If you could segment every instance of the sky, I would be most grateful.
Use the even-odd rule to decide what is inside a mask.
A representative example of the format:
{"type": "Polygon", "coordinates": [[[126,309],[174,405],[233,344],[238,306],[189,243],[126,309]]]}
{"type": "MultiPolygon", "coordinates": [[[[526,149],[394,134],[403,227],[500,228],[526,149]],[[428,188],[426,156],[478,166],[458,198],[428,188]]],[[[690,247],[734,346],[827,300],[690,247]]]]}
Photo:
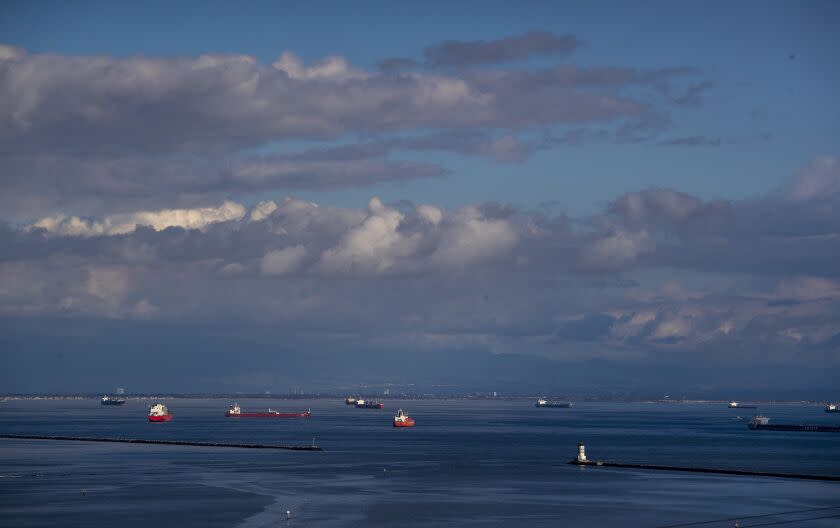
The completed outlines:
{"type": "Polygon", "coordinates": [[[836,398],[840,361],[840,135],[839,9],[835,2],[681,2],[484,2],[479,8],[447,3],[231,2],[6,2],[0,9],[0,391],[98,391],[122,384],[139,391],[265,391],[348,389],[362,385],[486,390],[645,393],[675,392],[698,396],[836,398]]]}

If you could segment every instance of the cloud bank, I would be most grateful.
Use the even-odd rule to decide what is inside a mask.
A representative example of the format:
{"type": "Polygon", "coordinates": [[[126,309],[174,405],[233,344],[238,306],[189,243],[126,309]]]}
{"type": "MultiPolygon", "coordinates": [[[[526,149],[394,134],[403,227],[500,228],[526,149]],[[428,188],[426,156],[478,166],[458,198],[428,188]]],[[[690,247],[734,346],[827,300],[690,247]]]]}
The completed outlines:
{"type": "Polygon", "coordinates": [[[249,208],[231,201],[208,209],[149,211],[97,219],[44,218],[22,229],[7,226],[0,234],[0,313],[5,317],[46,317],[218,321],[241,318],[266,324],[289,336],[318,336],[337,346],[409,346],[427,350],[478,348],[498,353],[524,352],[568,361],[596,357],[633,362],[667,352],[673,360],[786,363],[795,358],[836,366],[838,360],[840,293],[840,223],[836,157],[822,157],[795,174],[788,185],[761,197],[743,201],[708,201],[669,189],[647,189],[619,196],[592,218],[570,219],[489,202],[451,210],[432,204],[387,204],[374,197],[365,208],[336,208],[294,199],[264,201],[249,208]]]}
{"type": "Polygon", "coordinates": [[[18,48],[0,45],[0,183],[3,187],[0,204],[6,219],[31,220],[34,215],[74,214],[84,216],[130,212],[142,209],[208,207],[227,199],[257,195],[261,192],[355,188],[386,182],[445,176],[448,168],[399,158],[407,151],[448,151],[504,163],[520,163],[535,151],[558,147],[565,141],[542,140],[572,133],[564,127],[598,127],[598,133],[623,137],[632,131],[651,131],[666,126],[668,109],[681,103],[671,93],[697,74],[682,66],[645,70],[613,66],[586,67],[565,63],[529,68],[500,65],[539,56],[566,56],[580,46],[576,37],[535,31],[488,42],[448,41],[424,50],[430,69],[403,72],[395,68],[404,62],[391,60],[385,71],[361,69],[338,55],[307,64],[289,50],[267,65],[247,55],[204,55],[174,58],[89,56],[34,54],[18,48]]]}

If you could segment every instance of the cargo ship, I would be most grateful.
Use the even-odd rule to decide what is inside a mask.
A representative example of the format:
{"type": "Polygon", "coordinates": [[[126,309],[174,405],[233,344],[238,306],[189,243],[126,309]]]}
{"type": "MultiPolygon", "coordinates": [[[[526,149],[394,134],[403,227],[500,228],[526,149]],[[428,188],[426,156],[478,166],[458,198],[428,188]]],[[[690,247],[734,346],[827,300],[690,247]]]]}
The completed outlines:
{"type": "Polygon", "coordinates": [[[402,409],[399,409],[394,417],[393,422],[393,427],[413,427],[415,424],[415,420],[407,415],[402,409]]]}
{"type": "Polygon", "coordinates": [[[816,432],[840,432],[840,426],[808,424],[770,424],[767,416],[757,415],[752,418],[748,424],[748,429],[753,430],[793,431],[816,432]]]}
{"type": "Polygon", "coordinates": [[[168,410],[168,408],[163,403],[159,403],[149,407],[148,421],[153,422],[168,422],[172,420],[173,416],[168,410]]]}
{"type": "Polygon", "coordinates": [[[535,404],[535,407],[540,408],[568,408],[572,407],[572,402],[563,402],[549,401],[540,397],[535,404]]]}
{"type": "Polygon", "coordinates": [[[311,415],[311,409],[304,412],[281,412],[270,409],[270,408],[265,411],[253,412],[243,412],[238,404],[234,403],[225,414],[226,417],[245,418],[309,418],[311,415]]]}
{"type": "Polygon", "coordinates": [[[825,414],[826,413],[840,413],[840,406],[839,408],[837,404],[830,403],[829,402],[824,409],[825,414]]]}
{"type": "Polygon", "coordinates": [[[355,408],[378,409],[384,409],[384,404],[380,402],[372,401],[367,401],[362,399],[358,399],[355,404],[355,408]]]}
{"type": "Polygon", "coordinates": [[[356,397],[352,396],[348,396],[345,400],[345,404],[348,405],[355,405],[357,402],[358,401],[356,397]]]}
{"type": "Polygon", "coordinates": [[[736,408],[740,409],[743,408],[750,409],[754,409],[758,407],[755,405],[743,405],[738,402],[733,400],[729,402],[728,407],[728,408],[732,409],[736,408]]]}
{"type": "Polygon", "coordinates": [[[126,401],[125,397],[121,396],[104,395],[101,399],[101,405],[108,406],[123,405],[126,401]]]}

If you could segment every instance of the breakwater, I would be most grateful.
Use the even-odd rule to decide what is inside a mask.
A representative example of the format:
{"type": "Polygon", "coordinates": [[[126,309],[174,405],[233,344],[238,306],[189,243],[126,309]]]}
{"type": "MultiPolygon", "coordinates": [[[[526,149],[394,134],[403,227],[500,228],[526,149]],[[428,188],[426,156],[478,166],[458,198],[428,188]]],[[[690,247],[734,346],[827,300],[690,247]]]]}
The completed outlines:
{"type": "Polygon", "coordinates": [[[0,434],[0,439],[41,440],[117,443],[160,445],[169,445],[199,447],[237,448],[248,449],[273,449],[303,451],[323,451],[321,447],[315,445],[313,440],[313,445],[289,445],[267,444],[235,443],[205,442],[182,440],[159,440],[143,439],[96,437],[61,436],[57,435],[33,435],[11,434],[0,434]]]}
{"type": "Polygon", "coordinates": [[[747,426],[752,430],[788,431],[817,432],[827,432],[840,433],[840,426],[834,425],[793,424],[780,424],[758,423],[751,423],[747,426]]]}
{"type": "Polygon", "coordinates": [[[569,464],[581,466],[606,467],[633,469],[702,473],[760,477],[768,477],[807,480],[832,481],[840,482],[840,476],[805,474],[774,472],[770,472],[717,468],[671,466],[644,464],[618,463],[614,462],[594,461],[585,461],[571,460],[569,464]]]}

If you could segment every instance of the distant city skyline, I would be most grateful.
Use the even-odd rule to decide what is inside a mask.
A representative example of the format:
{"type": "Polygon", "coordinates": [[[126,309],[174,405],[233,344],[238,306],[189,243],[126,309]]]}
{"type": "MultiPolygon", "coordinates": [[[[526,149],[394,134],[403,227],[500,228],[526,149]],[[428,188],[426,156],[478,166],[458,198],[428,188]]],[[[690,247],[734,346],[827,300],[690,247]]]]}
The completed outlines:
{"type": "Polygon", "coordinates": [[[276,391],[389,381],[400,384],[449,384],[489,392],[517,387],[581,390],[670,391],[723,397],[740,387],[747,395],[828,398],[840,373],[840,93],[838,9],[836,2],[705,4],[599,2],[585,5],[485,2],[480,8],[445,4],[252,2],[245,8],[224,2],[82,3],[11,1],[0,8],[0,392],[103,390],[121,384],[143,391],[276,391]],[[149,364],[168,365],[151,375],[149,364]]]}

